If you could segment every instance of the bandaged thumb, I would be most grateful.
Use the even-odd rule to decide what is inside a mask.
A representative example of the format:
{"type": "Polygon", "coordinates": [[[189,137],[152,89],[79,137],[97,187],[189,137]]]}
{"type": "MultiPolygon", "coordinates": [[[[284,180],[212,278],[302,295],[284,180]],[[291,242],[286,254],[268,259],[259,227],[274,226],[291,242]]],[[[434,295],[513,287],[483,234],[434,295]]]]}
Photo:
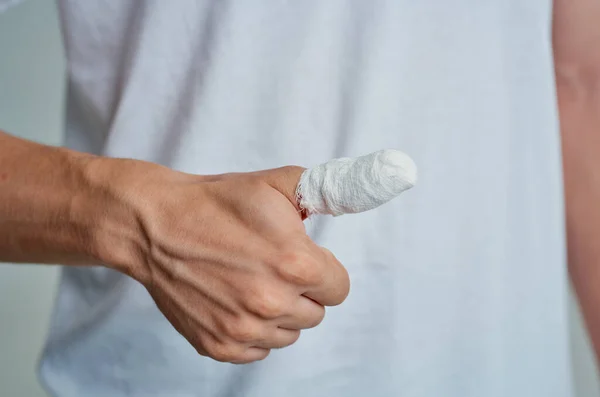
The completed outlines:
{"type": "Polygon", "coordinates": [[[336,216],[351,213],[356,213],[371,210],[389,201],[406,190],[414,186],[417,180],[417,167],[409,156],[398,150],[383,150],[363,156],[354,158],[338,158],[312,168],[306,169],[300,176],[295,192],[295,201],[300,209],[304,211],[307,217],[313,214],[328,214],[336,216]]]}
{"type": "Polygon", "coordinates": [[[388,149],[375,152],[364,156],[353,158],[337,158],[308,169],[292,166],[256,172],[258,176],[285,196],[304,217],[316,214],[327,214],[336,216],[367,211],[375,208],[389,201],[414,186],[417,180],[417,168],[412,159],[401,151],[388,149]]]}

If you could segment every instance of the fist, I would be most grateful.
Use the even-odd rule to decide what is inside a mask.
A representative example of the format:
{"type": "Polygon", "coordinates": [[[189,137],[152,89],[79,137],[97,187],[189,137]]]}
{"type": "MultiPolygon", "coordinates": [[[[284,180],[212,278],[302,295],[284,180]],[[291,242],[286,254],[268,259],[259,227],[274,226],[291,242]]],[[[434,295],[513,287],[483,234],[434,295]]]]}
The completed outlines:
{"type": "Polygon", "coordinates": [[[325,307],[341,304],[349,293],[349,274],[331,252],[315,244],[306,234],[302,219],[313,213],[341,214],[345,212],[360,212],[382,204],[414,183],[414,164],[393,151],[384,151],[356,159],[338,159],[310,170],[292,166],[258,172],[203,176],[180,173],[154,164],[121,159],[110,178],[111,195],[120,198],[128,219],[125,236],[113,245],[109,259],[145,285],[161,311],[172,324],[201,354],[223,362],[244,363],[264,359],[272,349],[291,345],[299,338],[301,330],[317,326],[325,316],[325,307]],[[351,187],[350,181],[360,185],[351,187]]]}
{"type": "MultiPolygon", "coordinates": [[[[293,344],[300,335],[300,330],[318,326],[325,314],[325,306],[339,305],[349,292],[349,278],[345,269],[332,253],[312,242],[305,232],[302,213],[295,200],[295,189],[303,169],[299,167],[287,167],[266,171],[203,177],[180,173],[151,164],[136,164],[124,195],[137,214],[137,230],[131,232],[142,249],[135,249],[130,274],[145,285],[161,311],[172,324],[201,354],[222,362],[245,363],[266,358],[272,348],[280,348],[293,344]]],[[[121,172],[127,174],[127,166],[121,172]]]]}

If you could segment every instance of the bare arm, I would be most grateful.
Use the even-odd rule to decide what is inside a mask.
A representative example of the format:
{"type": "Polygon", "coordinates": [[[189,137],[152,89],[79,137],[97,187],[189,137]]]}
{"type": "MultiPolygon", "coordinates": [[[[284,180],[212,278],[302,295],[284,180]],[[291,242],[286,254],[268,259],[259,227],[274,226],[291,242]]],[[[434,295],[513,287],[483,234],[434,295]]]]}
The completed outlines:
{"type": "MultiPolygon", "coordinates": [[[[117,201],[93,186],[93,177],[88,171],[88,165],[93,156],[63,149],[39,144],[11,136],[0,131],[0,261],[71,264],[76,265],[97,264],[108,259],[104,247],[110,246],[107,236],[101,236],[102,223],[108,218],[102,209],[118,206],[117,201]]],[[[117,260],[113,265],[124,272],[124,261],[119,265],[117,260]]],[[[121,211],[121,221],[126,223],[125,211],[121,211]]]]}
{"type": "Polygon", "coordinates": [[[302,168],[288,167],[254,173],[222,175],[206,177],[182,173],[151,163],[133,160],[103,158],[25,141],[0,132],[0,261],[61,263],[72,265],[101,264],[125,273],[138,280],[148,289],[158,307],[173,325],[200,353],[221,361],[242,363],[263,359],[272,348],[286,347],[296,341],[302,329],[314,327],[323,319],[325,305],[341,304],[348,292],[349,282],[347,272],[331,253],[315,245],[306,235],[294,194],[302,168]]]}
{"type": "Polygon", "coordinates": [[[553,39],[562,138],[566,204],[569,269],[598,358],[600,358],[600,0],[555,0],[553,39]]]}

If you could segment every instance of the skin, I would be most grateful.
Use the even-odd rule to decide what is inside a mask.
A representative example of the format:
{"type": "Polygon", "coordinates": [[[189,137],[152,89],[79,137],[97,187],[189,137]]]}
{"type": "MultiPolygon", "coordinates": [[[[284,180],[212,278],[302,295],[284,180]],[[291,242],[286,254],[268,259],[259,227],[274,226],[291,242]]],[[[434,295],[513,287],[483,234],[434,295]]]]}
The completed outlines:
{"type": "Polygon", "coordinates": [[[600,0],[555,0],[553,35],[553,41],[558,99],[562,137],[568,247],[568,259],[570,276],[579,298],[580,303],[596,353],[596,358],[600,358],[600,91],[600,0]]]}
{"type": "Polygon", "coordinates": [[[264,359],[273,348],[281,348],[296,342],[302,329],[314,327],[322,321],[326,306],[339,305],[350,291],[348,273],[330,252],[314,244],[306,235],[301,213],[296,205],[294,192],[303,168],[289,167],[252,173],[205,176],[185,174],[148,162],[98,157],[29,142],[0,132],[0,261],[107,266],[133,277],[146,287],[165,316],[199,353],[220,361],[242,363],[264,359]]]}
{"type": "MultiPolygon", "coordinates": [[[[323,318],[326,306],[341,304],[349,292],[348,273],[329,251],[315,245],[306,235],[293,193],[303,168],[289,167],[258,172],[210,176],[189,175],[143,161],[103,158],[20,140],[0,131],[0,261],[107,266],[133,277],[147,288],[159,308],[179,332],[202,354],[220,361],[243,363],[265,358],[271,349],[290,345],[297,340],[300,330],[316,326],[323,318]]],[[[600,352],[600,210],[600,0],[555,0],[553,41],[563,144],[569,267],[596,349],[600,352]]]]}

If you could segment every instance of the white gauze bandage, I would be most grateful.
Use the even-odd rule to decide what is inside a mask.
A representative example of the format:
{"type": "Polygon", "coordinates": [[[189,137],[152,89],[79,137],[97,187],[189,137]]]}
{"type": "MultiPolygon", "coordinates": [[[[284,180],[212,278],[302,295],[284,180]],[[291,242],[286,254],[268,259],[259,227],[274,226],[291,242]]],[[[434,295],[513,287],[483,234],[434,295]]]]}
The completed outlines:
{"type": "Polygon", "coordinates": [[[318,214],[330,214],[336,216],[349,213],[356,213],[370,210],[387,202],[415,185],[417,178],[417,169],[415,164],[409,156],[398,150],[383,150],[355,158],[339,158],[306,170],[302,173],[296,192],[299,207],[306,211],[307,215],[318,214]]]}

